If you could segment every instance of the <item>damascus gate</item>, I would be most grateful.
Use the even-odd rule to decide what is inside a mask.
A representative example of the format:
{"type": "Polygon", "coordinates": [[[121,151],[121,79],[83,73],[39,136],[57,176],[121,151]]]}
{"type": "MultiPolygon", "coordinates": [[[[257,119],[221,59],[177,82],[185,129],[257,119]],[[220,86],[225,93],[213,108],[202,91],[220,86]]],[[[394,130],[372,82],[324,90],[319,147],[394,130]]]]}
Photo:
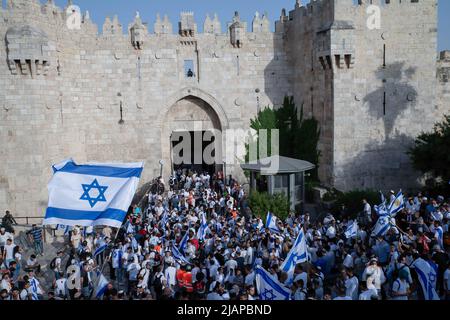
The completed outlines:
{"type": "Polygon", "coordinates": [[[285,96],[293,96],[298,107],[302,107],[305,117],[315,117],[320,123],[320,152],[319,177],[323,185],[345,190],[385,187],[417,186],[419,174],[413,170],[405,152],[419,132],[430,129],[450,107],[450,52],[437,53],[437,0],[389,1],[318,0],[306,5],[294,0],[291,8],[281,9],[279,18],[256,12],[252,21],[244,21],[237,11],[224,18],[214,14],[197,18],[193,12],[181,12],[179,18],[153,12],[154,21],[144,22],[137,11],[134,21],[121,21],[119,16],[106,17],[102,26],[95,25],[85,10],[72,22],[71,0],[65,8],[57,7],[52,0],[7,0],[0,11],[0,205],[20,215],[43,216],[48,196],[46,186],[52,175],[51,165],[69,157],[78,162],[146,162],[141,183],[149,182],[161,172],[159,162],[163,160],[163,175],[167,179],[173,169],[185,166],[213,145],[214,162],[196,161],[196,169],[212,172],[224,169],[244,182],[246,178],[237,163],[224,163],[221,158],[227,142],[223,133],[229,130],[248,130],[250,122],[263,107],[280,107],[285,96]],[[202,142],[181,155],[185,162],[174,161],[180,156],[179,143],[185,139],[198,140],[202,142]],[[380,25],[368,26],[372,4],[379,4],[380,25]]]}

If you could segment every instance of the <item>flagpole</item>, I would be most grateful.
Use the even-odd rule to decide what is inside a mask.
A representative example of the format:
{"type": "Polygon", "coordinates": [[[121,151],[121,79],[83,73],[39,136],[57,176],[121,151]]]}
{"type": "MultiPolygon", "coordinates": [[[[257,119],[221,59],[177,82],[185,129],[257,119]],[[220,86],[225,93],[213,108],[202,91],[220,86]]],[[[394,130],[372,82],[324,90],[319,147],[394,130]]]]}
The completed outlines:
{"type": "MultiPolygon", "coordinates": [[[[108,257],[105,258],[102,265],[100,269],[100,274],[103,274],[104,269],[107,263],[111,256],[115,246],[120,229],[123,227],[123,222],[120,227],[117,228],[117,231],[115,235],[114,236],[114,240],[109,243],[112,244],[112,248],[108,256],[108,257]]],[[[99,275],[96,280],[96,285],[95,283],[94,289],[91,293],[89,300],[91,300],[93,295],[95,292],[99,284],[100,280],[101,277],[99,275]]],[[[99,265],[95,268],[98,269],[99,265]]]]}

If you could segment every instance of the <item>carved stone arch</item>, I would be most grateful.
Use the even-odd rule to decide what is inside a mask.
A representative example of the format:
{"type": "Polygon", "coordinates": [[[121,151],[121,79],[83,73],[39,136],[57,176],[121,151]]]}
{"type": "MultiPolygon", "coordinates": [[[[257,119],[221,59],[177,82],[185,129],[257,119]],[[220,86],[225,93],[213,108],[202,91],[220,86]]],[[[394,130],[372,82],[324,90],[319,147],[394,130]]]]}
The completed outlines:
{"type": "MultiPolygon", "coordinates": [[[[158,117],[158,123],[160,124],[161,142],[161,158],[165,164],[163,173],[166,178],[169,174],[172,167],[171,140],[172,133],[178,131],[192,131],[215,130],[223,132],[229,127],[229,121],[221,104],[211,95],[198,88],[187,87],[170,96],[158,117]],[[200,124],[201,130],[199,130],[198,124],[200,124]]],[[[224,142],[224,136],[222,133],[220,141],[220,150],[224,142]]]]}
{"type": "Polygon", "coordinates": [[[215,112],[219,118],[222,130],[229,128],[229,121],[224,109],[220,103],[210,94],[198,88],[191,87],[187,87],[182,89],[167,99],[167,103],[163,107],[159,115],[158,123],[162,123],[166,117],[168,113],[174,104],[183,99],[190,96],[201,99],[207,103],[215,112]]]}

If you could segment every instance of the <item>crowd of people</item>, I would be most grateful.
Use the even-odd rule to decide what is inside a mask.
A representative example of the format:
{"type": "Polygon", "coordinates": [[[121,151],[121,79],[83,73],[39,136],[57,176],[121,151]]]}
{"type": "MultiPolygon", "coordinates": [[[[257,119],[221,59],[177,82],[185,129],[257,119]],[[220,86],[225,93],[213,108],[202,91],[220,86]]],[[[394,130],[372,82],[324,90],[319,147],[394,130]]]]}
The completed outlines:
{"type": "MultiPolygon", "coordinates": [[[[421,258],[436,269],[435,289],[441,299],[450,300],[450,262],[448,237],[450,216],[449,202],[442,197],[431,198],[418,194],[405,199],[404,208],[393,218],[388,229],[381,235],[374,234],[373,229],[377,221],[377,214],[373,204],[363,201],[361,208],[362,215],[354,217],[344,214],[330,214],[312,217],[309,212],[290,212],[285,219],[277,219],[277,231],[265,227],[265,212],[252,212],[248,204],[248,196],[239,183],[231,177],[224,178],[221,173],[212,175],[178,170],[171,178],[165,192],[147,193],[144,207],[132,206],[121,229],[59,226],[57,232],[64,233],[68,242],[46,266],[42,271],[37,260],[42,253],[41,229],[34,227],[30,234],[34,241],[34,253],[25,263],[23,249],[14,244],[14,235],[2,228],[0,234],[0,268],[2,272],[0,287],[0,300],[43,299],[168,300],[257,300],[261,298],[255,282],[255,270],[257,266],[264,268],[280,283],[290,290],[292,300],[420,300],[426,299],[413,263],[421,258]],[[292,274],[280,269],[301,230],[305,233],[309,260],[296,265],[292,274]],[[50,270],[53,278],[50,288],[44,290],[39,282],[39,275],[50,270]],[[356,234],[348,235],[349,226],[357,222],[356,234]]],[[[392,202],[396,197],[392,191],[386,202],[392,202]]]]}

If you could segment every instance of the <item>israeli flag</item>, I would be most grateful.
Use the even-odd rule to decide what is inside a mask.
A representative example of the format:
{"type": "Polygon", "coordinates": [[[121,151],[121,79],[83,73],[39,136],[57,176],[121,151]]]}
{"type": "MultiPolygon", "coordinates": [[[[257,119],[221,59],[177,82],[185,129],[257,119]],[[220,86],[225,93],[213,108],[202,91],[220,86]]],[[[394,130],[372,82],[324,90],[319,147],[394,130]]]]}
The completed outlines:
{"type": "Polygon", "coordinates": [[[282,284],[269,273],[261,267],[257,265],[255,275],[256,284],[260,300],[290,300],[290,290],[282,284]]]}
{"type": "Polygon", "coordinates": [[[350,225],[348,225],[346,230],[345,233],[344,233],[347,239],[355,238],[357,236],[358,230],[358,226],[357,221],[353,221],[350,225]]]}
{"type": "Polygon", "coordinates": [[[293,273],[296,265],[307,261],[308,257],[306,240],[303,228],[301,228],[299,233],[293,246],[287,256],[285,260],[281,266],[281,269],[289,274],[293,273]]]}
{"type": "Polygon", "coordinates": [[[108,247],[106,243],[103,244],[96,249],[94,253],[94,257],[96,257],[107,249],[107,247],[108,247]]]}
{"type": "Polygon", "coordinates": [[[53,166],[54,174],[48,186],[49,198],[44,225],[53,225],[60,224],[72,226],[91,226],[104,225],[119,228],[123,221],[138,185],[143,168],[143,163],[113,164],[90,164],[80,165],[75,163],[71,158],[53,166]]]}
{"type": "Polygon", "coordinates": [[[70,226],[62,225],[63,224],[58,224],[56,228],[58,229],[56,230],[64,230],[64,235],[68,235],[71,228],[70,226]]]}
{"type": "Polygon", "coordinates": [[[419,281],[421,285],[425,299],[426,300],[440,300],[440,299],[436,291],[436,284],[437,274],[436,269],[431,266],[430,263],[421,258],[416,259],[411,266],[414,268],[418,275],[419,281]]]}
{"type": "Polygon", "coordinates": [[[391,222],[391,217],[388,215],[382,215],[384,216],[380,216],[372,232],[372,237],[376,237],[383,236],[388,232],[391,227],[392,223],[391,222]]]}
{"type": "Polygon", "coordinates": [[[185,234],[179,244],[178,249],[181,253],[184,253],[184,251],[186,248],[189,235],[189,230],[187,230],[185,234]]]}
{"type": "Polygon", "coordinates": [[[183,264],[190,264],[189,260],[183,255],[175,245],[173,245],[172,248],[172,254],[174,258],[178,263],[183,264]]]}
{"type": "Polygon", "coordinates": [[[404,208],[404,196],[401,190],[397,195],[393,202],[390,205],[388,209],[388,212],[391,217],[395,216],[396,214],[404,208]]]}
{"type": "Polygon", "coordinates": [[[275,216],[270,212],[268,212],[266,220],[266,224],[265,227],[274,232],[280,232],[280,231],[277,225],[277,217],[275,216]]]}
{"type": "Polygon", "coordinates": [[[206,216],[206,215],[203,211],[201,214],[201,223],[199,229],[197,233],[197,238],[204,241],[209,228],[208,227],[206,216]]]}
{"type": "Polygon", "coordinates": [[[381,200],[381,204],[377,206],[376,204],[374,207],[374,209],[376,213],[380,216],[388,214],[387,208],[386,205],[386,200],[384,194],[380,191],[381,200]]]}
{"type": "Polygon", "coordinates": [[[106,290],[109,283],[102,273],[101,275],[100,273],[100,277],[95,293],[95,297],[99,299],[103,296],[106,290]]]}

